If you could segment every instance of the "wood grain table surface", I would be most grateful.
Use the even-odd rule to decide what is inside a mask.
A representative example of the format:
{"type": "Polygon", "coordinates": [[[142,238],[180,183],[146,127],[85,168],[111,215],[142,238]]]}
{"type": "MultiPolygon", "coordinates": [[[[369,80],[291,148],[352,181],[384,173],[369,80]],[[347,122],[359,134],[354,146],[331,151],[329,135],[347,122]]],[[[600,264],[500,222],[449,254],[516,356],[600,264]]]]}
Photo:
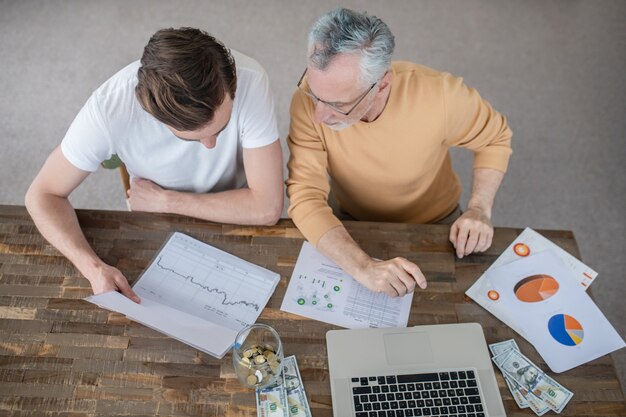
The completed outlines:
{"type": "MultiPolygon", "coordinates": [[[[173,416],[256,416],[255,392],[246,389],[236,380],[230,354],[219,360],[130,320],[119,314],[102,309],[81,299],[91,294],[90,286],[68,260],[42,238],[24,208],[20,206],[0,206],[0,417],[173,416]]],[[[286,355],[296,355],[314,417],[332,416],[332,410],[325,340],[326,331],[338,327],[280,311],[280,306],[303,240],[291,221],[283,220],[271,227],[251,227],[216,224],[179,216],[90,210],[78,210],[77,215],[88,241],[104,261],[119,268],[133,283],[171,232],[179,231],[280,274],[280,283],[258,321],[273,326],[281,335],[286,355]]],[[[492,247],[485,253],[457,259],[448,240],[448,226],[353,222],[345,222],[347,229],[370,255],[383,259],[396,256],[406,257],[420,266],[428,281],[428,289],[415,292],[408,325],[477,322],[482,325],[488,343],[515,338],[522,352],[545,370],[549,370],[532,345],[463,294],[522,230],[497,227],[492,247]]],[[[575,393],[562,415],[575,416],[626,416],[626,406],[611,356],[605,356],[562,374],[549,374],[575,393]]],[[[544,235],[575,256],[580,255],[574,236],[570,231],[541,231],[544,235]]],[[[534,416],[529,409],[519,410],[499,373],[495,372],[508,416],[534,416]]]]}

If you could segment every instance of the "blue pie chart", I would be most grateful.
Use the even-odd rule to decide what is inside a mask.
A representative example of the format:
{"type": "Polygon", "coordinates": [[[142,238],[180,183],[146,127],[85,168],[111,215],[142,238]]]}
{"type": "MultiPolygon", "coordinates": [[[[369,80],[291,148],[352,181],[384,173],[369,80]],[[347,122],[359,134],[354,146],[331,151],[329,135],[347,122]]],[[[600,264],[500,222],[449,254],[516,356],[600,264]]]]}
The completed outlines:
{"type": "Polygon", "coordinates": [[[548,329],[552,337],[558,342],[566,346],[575,346],[583,342],[584,336],[584,331],[582,325],[574,318],[566,314],[558,314],[551,317],[548,323],[548,329]]]}

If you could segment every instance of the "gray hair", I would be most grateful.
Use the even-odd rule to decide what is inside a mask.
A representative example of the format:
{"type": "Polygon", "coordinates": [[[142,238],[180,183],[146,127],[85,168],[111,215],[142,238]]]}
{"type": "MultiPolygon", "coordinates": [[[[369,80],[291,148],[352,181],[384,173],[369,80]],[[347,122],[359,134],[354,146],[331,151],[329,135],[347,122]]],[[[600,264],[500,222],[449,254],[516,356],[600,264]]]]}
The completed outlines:
{"type": "Polygon", "coordinates": [[[394,37],[389,28],[382,20],[374,16],[343,8],[339,8],[329,12],[317,19],[309,33],[308,41],[309,53],[309,63],[319,70],[325,70],[335,56],[344,53],[360,54],[362,57],[360,63],[362,80],[367,84],[371,84],[379,80],[390,67],[395,44],[394,37]]]}

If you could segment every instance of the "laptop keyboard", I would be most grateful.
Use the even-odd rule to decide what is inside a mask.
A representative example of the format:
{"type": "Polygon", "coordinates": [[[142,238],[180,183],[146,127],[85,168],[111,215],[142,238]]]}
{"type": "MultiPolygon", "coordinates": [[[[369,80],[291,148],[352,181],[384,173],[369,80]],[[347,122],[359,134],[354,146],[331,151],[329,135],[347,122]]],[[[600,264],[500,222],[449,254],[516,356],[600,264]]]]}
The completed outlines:
{"type": "Polygon", "coordinates": [[[355,417],[419,417],[426,416],[449,417],[485,417],[485,408],[482,400],[475,370],[468,369],[442,372],[360,377],[352,377],[350,384],[352,392],[355,413],[355,417]]]}

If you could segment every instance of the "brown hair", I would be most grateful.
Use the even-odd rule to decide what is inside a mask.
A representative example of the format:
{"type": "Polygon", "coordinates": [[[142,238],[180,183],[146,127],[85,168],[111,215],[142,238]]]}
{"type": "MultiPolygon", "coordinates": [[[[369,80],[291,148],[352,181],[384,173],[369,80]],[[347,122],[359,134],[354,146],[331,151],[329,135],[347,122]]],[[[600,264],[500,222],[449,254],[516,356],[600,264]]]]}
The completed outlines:
{"type": "Polygon", "coordinates": [[[237,82],[235,62],[228,48],[222,43],[207,33],[198,29],[185,27],[177,29],[170,28],[157,31],[150,39],[144,50],[141,60],[141,66],[138,71],[138,83],[135,89],[136,96],[144,110],[160,121],[178,130],[186,131],[197,130],[211,121],[217,108],[222,104],[227,93],[234,100],[237,82]]]}

